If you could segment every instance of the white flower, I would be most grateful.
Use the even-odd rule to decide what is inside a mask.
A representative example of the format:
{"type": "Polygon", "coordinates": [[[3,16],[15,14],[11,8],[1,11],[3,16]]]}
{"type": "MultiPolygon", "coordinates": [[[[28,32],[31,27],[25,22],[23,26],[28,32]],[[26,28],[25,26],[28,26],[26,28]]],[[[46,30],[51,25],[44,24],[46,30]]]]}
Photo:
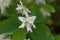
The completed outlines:
{"type": "Polygon", "coordinates": [[[34,20],[36,19],[36,16],[31,16],[33,17],[25,17],[27,18],[22,17],[18,17],[18,19],[23,23],[18,27],[20,28],[22,28],[26,27],[27,31],[28,31],[32,32],[31,26],[33,26],[33,28],[36,28],[34,24],[34,20]]]}
{"type": "Polygon", "coordinates": [[[8,8],[11,2],[11,0],[0,0],[0,6],[1,14],[3,14],[7,6],[8,8]]]}
{"type": "Polygon", "coordinates": [[[43,15],[44,17],[47,16],[51,16],[50,13],[51,12],[49,12],[43,8],[41,8],[40,11],[43,15]]]}
{"type": "Polygon", "coordinates": [[[0,40],[3,40],[4,36],[5,38],[4,34],[0,34],[0,40]]]}
{"type": "Polygon", "coordinates": [[[26,39],[24,40],[30,40],[30,38],[26,39]]]}
{"type": "Polygon", "coordinates": [[[39,4],[37,5],[41,4],[45,5],[46,4],[45,0],[36,0],[35,3],[39,4]]]}
{"type": "Polygon", "coordinates": [[[18,7],[15,9],[19,12],[17,13],[22,13],[22,15],[24,15],[28,17],[29,15],[27,14],[32,12],[24,6],[23,5],[21,1],[20,0],[21,5],[19,5],[17,4],[18,7]]]}
{"type": "Polygon", "coordinates": [[[6,35],[7,34],[0,34],[0,40],[11,40],[10,37],[6,38],[5,39],[6,35]]]}

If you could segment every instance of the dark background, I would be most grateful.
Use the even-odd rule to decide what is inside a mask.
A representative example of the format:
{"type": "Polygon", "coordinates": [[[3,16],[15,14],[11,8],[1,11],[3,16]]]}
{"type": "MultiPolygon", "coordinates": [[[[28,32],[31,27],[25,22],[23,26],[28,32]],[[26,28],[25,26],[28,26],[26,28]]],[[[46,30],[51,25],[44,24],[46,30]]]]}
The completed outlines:
{"type": "Polygon", "coordinates": [[[60,0],[56,0],[52,3],[51,3],[55,8],[56,12],[52,14],[51,13],[52,17],[51,17],[53,20],[53,24],[51,25],[50,26],[52,33],[56,34],[60,34],[60,0]]]}

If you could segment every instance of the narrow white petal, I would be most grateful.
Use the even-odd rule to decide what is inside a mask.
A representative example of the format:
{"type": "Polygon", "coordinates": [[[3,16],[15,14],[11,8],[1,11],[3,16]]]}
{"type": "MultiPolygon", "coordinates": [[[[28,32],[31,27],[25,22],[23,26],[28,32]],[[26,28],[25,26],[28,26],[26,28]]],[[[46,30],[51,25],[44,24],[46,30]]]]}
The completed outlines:
{"type": "Polygon", "coordinates": [[[30,28],[30,32],[33,32],[31,27],[28,28],[30,28]]]}
{"type": "Polygon", "coordinates": [[[22,1],[20,0],[21,5],[23,6],[22,1]]]}
{"type": "Polygon", "coordinates": [[[36,16],[31,16],[33,17],[29,17],[29,22],[31,23],[32,22],[33,23],[36,18],[36,16]]]}
{"type": "Polygon", "coordinates": [[[32,23],[33,28],[35,28],[37,27],[33,24],[32,23]]]}
{"type": "Polygon", "coordinates": [[[23,40],[30,40],[30,38],[26,39],[23,40]]]}
{"type": "Polygon", "coordinates": [[[27,25],[27,30],[29,33],[30,30],[29,25],[27,25]]]}
{"type": "Polygon", "coordinates": [[[3,6],[1,6],[1,14],[3,14],[5,10],[5,7],[3,6]]]}
{"type": "Polygon", "coordinates": [[[24,13],[26,17],[30,17],[29,16],[27,11],[23,10],[23,15],[24,13]]]}
{"type": "Polygon", "coordinates": [[[22,10],[23,8],[23,6],[16,4],[19,6],[15,9],[18,10],[22,10]]]}
{"type": "Polygon", "coordinates": [[[18,17],[19,20],[23,22],[25,21],[25,18],[23,17],[18,17]]]}
{"type": "Polygon", "coordinates": [[[32,12],[30,10],[26,8],[26,11],[30,13],[32,12]]]}
{"type": "Polygon", "coordinates": [[[30,38],[26,39],[29,40],[30,40],[30,38]]]}
{"type": "Polygon", "coordinates": [[[20,28],[24,28],[25,26],[25,24],[23,23],[18,27],[20,28]]]}
{"type": "Polygon", "coordinates": [[[32,32],[31,26],[29,25],[27,25],[27,32],[30,32],[28,31],[32,32]]]}

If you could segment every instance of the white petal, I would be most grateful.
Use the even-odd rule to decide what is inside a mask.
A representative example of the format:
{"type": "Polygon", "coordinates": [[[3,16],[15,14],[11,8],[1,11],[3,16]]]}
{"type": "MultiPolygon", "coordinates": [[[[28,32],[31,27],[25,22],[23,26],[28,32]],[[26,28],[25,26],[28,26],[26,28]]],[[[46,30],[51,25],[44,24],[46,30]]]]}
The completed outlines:
{"type": "Polygon", "coordinates": [[[30,10],[26,8],[26,11],[30,13],[32,12],[30,10]]]}
{"type": "Polygon", "coordinates": [[[0,34],[0,40],[4,40],[2,39],[6,36],[4,34],[0,34]]]}
{"type": "Polygon", "coordinates": [[[20,28],[24,28],[25,24],[23,23],[18,27],[20,28]]]}
{"type": "Polygon", "coordinates": [[[30,40],[30,38],[26,39],[24,40],[30,40]]]}
{"type": "Polygon", "coordinates": [[[21,5],[23,6],[22,1],[20,0],[21,5]]]}
{"type": "Polygon", "coordinates": [[[35,3],[39,4],[37,5],[41,4],[46,5],[46,4],[45,0],[36,0],[35,3]]]}
{"type": "Polygon", "coordinates": [[[49,12],[48,11],[47,16],[51,16],[49,12]]]}
{"type": "Polygon", "coordinates": [[[1,6],[1,14],[3,14],[5,10],[5,7],[3,6],[1,6]]]}
{"type": "Polygon", "coordinates": [[[35,28],[37,27],[33,24],[32,23],[33,28],[35,28]]]}
{"type": "Polygon", "coordinates": [[[40,11],[43,12],[46,10],[43,8],[41,8],[40,11]]]}
{"type": "Polygon", "coordinates": [[[23,8],[23,6],[16,4],[19,6],[15,9],[18,10],[22,10],[23,8]]]}
{"type": "Polygon", "coordinates": [[[28,31],[32,32],[31,26],[28,24],[27,27],[27,32],[30,32],[28,31]]]}
{"type": "Polygon", "coordinates": [[[10,3],[11,5],[11,0],[3,0],[4,3],[2,4],[6,7],[9,7],[10,3]]]}
{"type": "Polygon", "coordinates": [[[33,23],[36,18],[36,16],[31,16],[33,17],[29,17],[29,22],[32,23],[33,23]]]}
{"type": "Polygon", "coordinates": [[[23,40],[30,40],[30,38],[26,39],[23,40]]]}
{"type": "Polygon", "coordinates": [[[43,8],[40,9],[40,10],[44,17],[46,16],[50,16],[50,13],[43,8]]]}
{"type": "Polygon", "coordinates": [[[44,17],[48,15],[46,15],[46,10],[43,8],[40,9],[40,10],[44,17]]]}
{"type": "Polygon", "coordinates": [[[27,11],[23,10],[23,15],[24,13],[27,18],[29,16],[27,11]]]}
{"type": "Polygon", "coordinates": [[[25,18],[23,17],[18,17],[19,20],[23,22],[25,21],[25,18]]]}
{"type": "Polygon", "coordinates": [[[30,40],[30,38],[26,39],[29,40],[30,40]]]}

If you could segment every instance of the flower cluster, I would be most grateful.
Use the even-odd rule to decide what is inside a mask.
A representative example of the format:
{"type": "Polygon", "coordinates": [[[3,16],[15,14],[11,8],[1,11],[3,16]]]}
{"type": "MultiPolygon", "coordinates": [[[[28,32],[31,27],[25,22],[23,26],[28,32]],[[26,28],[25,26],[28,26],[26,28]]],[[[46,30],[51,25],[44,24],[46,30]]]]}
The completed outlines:
{"type": "Polygon", "coordinates": [[[35,3],[39,5],[40,4],[46,5],[46,4],[45,0],[36,0],[35,3]]]}
{"type": "MultiPolygon", "coordinates": [[[[45,8],[41,7],[40,10],[40,11],[44,17],[49,16],[51,16],[49,10],[48,12],[45,8]]],[[[36,0],[35,3],[39,5],[39,4],[46,5],[46,1],[44,0],[36,0]]]]}
{"type": "Polygon", "coordinates": [[[7,6],[8,8],[11,2],[11,0],[0,0],[0,6],[1,14],[3,14],[7,6]]]}
{"type": "Polygon", "coordinates": [[[25,17],[19,16],[18,19],[23,23],[18,27],[20,28],[24,28],[24,26],[27,30],[29,33],[29,31],[32,32],[32,30],[31,26],[33,26],[33,28],[36,28],[34,24],[34,20],[36,19],[36,16],[29,16],[29,13],[31,13],[31,11],[23,5],[21,1],[20,0],[21,5],[19,5],[17,4],[18,7],[15,9],[19,12],[17,13],[23,13],[21,14],[26,16],[25,17]]]}
{"type": "Polygon", "coordinates": [[[51,16],[50,13],[51,12],[49,12],[43,8],[40,9],[40,10],[44,17],[47,16],[51,16]]]}

